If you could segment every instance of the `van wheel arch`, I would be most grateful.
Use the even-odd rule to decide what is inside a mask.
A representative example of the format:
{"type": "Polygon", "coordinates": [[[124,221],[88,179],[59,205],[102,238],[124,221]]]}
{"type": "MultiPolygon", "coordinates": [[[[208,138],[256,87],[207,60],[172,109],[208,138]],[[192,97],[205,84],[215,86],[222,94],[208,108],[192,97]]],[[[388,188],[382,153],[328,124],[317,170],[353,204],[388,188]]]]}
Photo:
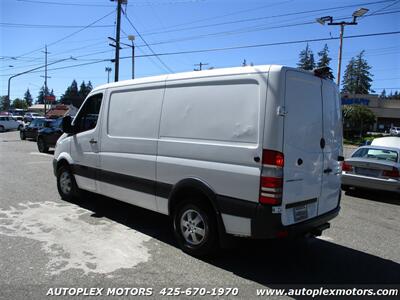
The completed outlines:
{"type": "Polygon", "coordinates": [[[185,202],[198,202],[200,200],[202,205],[204,205],[212,213],[216,223],[219,246],[223,248],[229,247],[230,242],[227,234],[226,233],[225,226],[221,216],[219,207],[216,198],[216,194],[208,184],[197,178],[187,178],[175,184],[169,196],[168,207],[169,215],[173,221],[178,209],[185,205],[185,202]]]}
{"type": "Polygon", "coordinates": [[[180,181],[174,185],[171,191],[169,196],[168,207],[169,215],[172,216],[177,206],[179,206],[179,203],[190,197],[202,198],[206,204],[214,211],[216,215],[219,215],[219,209],[217,205],[216,198],[216,194],[209,185],[199,179],[195,178],[188,178],[180,181]]]}
{"type": "Polygon", "coordinates": [[[70,165],[66,159],[62,159],[57,162],[56,170],[59,170],[62,166],[66,166],[70,167],[70,165]]]}

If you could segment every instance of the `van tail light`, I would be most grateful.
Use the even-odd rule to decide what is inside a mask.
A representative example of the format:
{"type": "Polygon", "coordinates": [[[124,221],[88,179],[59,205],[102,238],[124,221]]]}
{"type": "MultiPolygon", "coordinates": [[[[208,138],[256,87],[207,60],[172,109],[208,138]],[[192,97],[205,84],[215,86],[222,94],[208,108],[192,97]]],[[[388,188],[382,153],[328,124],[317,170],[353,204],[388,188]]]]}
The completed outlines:
{"type": "Polygon", "coordinates": [[[261,177],[260,184],[260,191],[259,202],[263,204],[275,205],[279,205],[282,201],[283,181],[283,175],[284,157],[283,153],[277,151],[269,150],[263,150],[262,167],[261,177]]]}
{"type": "Polygon", "coordinates": [[[400,174],[399,169],[398,169],[394,167],[393,168],[392,170],[384,170],[382,174],[384,177],[388,177],[398,179],[400,178],[400,174]]]}
{"type": "Polygon", "coordinates": [[[353,171],[353,166],[351,164],[344,162],[342,164],[342,171],[351,172],[353,171]]]}

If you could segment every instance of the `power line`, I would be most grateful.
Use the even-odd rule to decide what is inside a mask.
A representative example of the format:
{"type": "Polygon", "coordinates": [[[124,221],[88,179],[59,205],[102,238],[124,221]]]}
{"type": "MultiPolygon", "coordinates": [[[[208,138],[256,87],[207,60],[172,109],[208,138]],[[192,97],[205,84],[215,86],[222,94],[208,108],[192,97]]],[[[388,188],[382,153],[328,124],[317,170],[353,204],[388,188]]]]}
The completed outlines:
{"type": "MultiPolygon", "coordinates": [[[[0,27],[22,28],[42,28],[49,29],[68,28],[85,28],[88,26],[82,25],[65,25],[45,24],[34,24],[14,23],[0,23],[0,27]]],[[[101,28],[114,27],[114,25],[94,25],[96,26],[91,26],[91,28],[101,28]]]]}
{"type": "MultiPolygon", "coordinates": [[[[193,50],[175,52],[159,53],[139,55],[134,57],[142,57],[165,56],[187,54],[223,51],[236,50],[240,49],[265,47],[285,45],[316,42],[338,40],[340,37],[332,37],[330,38],[304,39],[305,40],[287,41],[261,44],[249,45],[238,46],[221,48],[216,48],[193,50]]],[[[381,36],[393,35],[400,34],[400,31],[396,31],[392,32],[386,32],[365,34],[359,35],[345,36],[344,39],[362,38],[366,37],[381,36]]],[[[99,59],[98,61],[79,64],[49,69],[51,71],[70,68],[89,65],[107,61],[110,61],[110,59],[99,59]]],[[[119,59],[127,59],[132,57],[128,56],[126,57],[122,57],[119,59]]],[[[3,76],[11,76],[9,75],[0,75],[3,76]]]]}
{"type": "Polygon", "coordinates": [[[173,73],[173,70],[170,68],[158,57],[150,46],[142,36],[140,33],[133,24],[129,18],[125,13],[124,15],[125,17],[128,21],[139,37],[140,37],[147,47],[154,55],[157,59],[166,69],[168,71],[171,73],[173,73]]]}
{"type": "Polygon", "coordinates": [[[54,42],[47,44],[50,46],[58,43],[80,32],[90,27],[100,21],[104,19],[115,12],[115,9],[109,13],[102,17],[98,19],[86,26],[81,29],[74,32],[54,42]]]}
{"type": "MultiPolygon", "coordinates": [[[[263,20],[273,18],[277,18],[289,16],[294,16],[302,14],[322,12],[323,11],[328,11],[342,9],[346,8],[357,7],[361,5],[370,5],[383,3],[392,2],[396,0],[384,0],[382,1],[378,1],[366,3],[362,3],[342,6],[332,7],[328,8],[311,10],[296,12],[282,14],[262,17],[252,18],[248,18],[239,20],[210,24],[194,26],[184,28],[167,30],[162,31],[146,32],[142,33],[145,35],[149,35],[160,34],[170,32],[182,31],[196,29],[211,27],[225,25],[229,25],[233,24],[246,22],[263,20]]],[[[192,24],[197,21],[189,23],[183,23],[183,25],[192,24]]],[[[181,26],[179,25],[175,25],[170,28],[181,26]]],[[[206,20],[208,19],[203,19],[206,20]]]]}
{"type": "MultiPolygon", "coordinates": [[[[60,39],[48,44],[48,46],[50,46],[58,43],[80,32],[90,27],[100,21],[112,14],[113,14],[115,10],[112,11],[99,19],[98,19],[81,29],[74,32],[60,39]]],[[[35,52],[42,50],[43,47],[40,47],[40,48],[33,50],[15,57],[15,58],[19,58],[35,52]]]]}
{"type": "MultiPolygon", "coordinates": [[[[295,27],[315,24],[315,20],[311,20],[313,21],[308,21],[299,23],[295,23],[273,26],[256,26],[241,28],[234,30],[227,31],[223,31],[198,35],[189,36],[175,39],[171,40],[163,41],[152,43],[149,45],[158,45],[172,43],[194,40],[207,37],[214,36],[214,37],[219,36],[234,35],[247,33],[251,32],[269,30],[287,28],[291,27],[295,27]]],[[[400,12],[400,10],[395,11],[385,12],[375,14],[372,16],[377,16],[391,14],[396,14],[400,12]]],[[[346,16],[346,18],[342,17],[337,20],[341,20],[352,19],[346,16]]],[[[140,47],[144,45],[137,46],[140,47]]]]}
{"type": "Polygon", "coordinates": [[[383,11],[390,7],[391,7],[399,3],[400,1],[400,0],[397,0],[397,1],[377,10],[362,17],[363,18],[369,17],[374,15],[381,11],[383,11]]]}
{"type": "Polygon", "coordinates": [[[107,5],[95,4],[91,4],[73,3],[57,2],[47,1],[43,1],[25,0],[18,0],[16,1],[23,2],[24,2],[36,4],[57,5],[70,6],[77,6],[96,7],[111,7],[113,6],[107,5]]]}
{"type": "MultiPolygon", "coordinates": [[[[331,37],[329,38],[324,38],[310,39],[291,41],[280,42],[261,44],[249,45],[229,47],[194,50],[176,52],[160,53],[156,54],[158,56],[179,55],[182,54],[190,54],[197,53],[212,52],[243,49],[265,47],[274,46],[294,44],[315,42],[326,41],[338,40],[340,37],[331,37]]],[[[345,36],[344,39],[360,38],[365,37],[380,36],[389,35],[400,34],[400,31],[395,31],[393,32],[387,32],[377,33],[358,35],[349,36],[345,36]]],[[[153,55],[144,55],[136,57],[144,57],[151,56],[153,55]]],[[[123,57],[120,59],[131,58],[129,57],[123,57]]]]}

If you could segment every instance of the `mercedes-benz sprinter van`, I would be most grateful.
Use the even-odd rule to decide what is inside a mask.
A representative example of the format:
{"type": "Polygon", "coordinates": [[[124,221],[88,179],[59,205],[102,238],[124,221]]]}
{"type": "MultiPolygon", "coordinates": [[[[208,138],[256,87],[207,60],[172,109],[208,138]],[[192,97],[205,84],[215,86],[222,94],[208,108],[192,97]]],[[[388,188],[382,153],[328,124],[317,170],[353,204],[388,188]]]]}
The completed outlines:
{"type": "Polygon", "coordinates": [[[107,84],[94,89],[86,99],[73,121],[67,116],[63,121],[64,134],[58,141],[55,149],[54,166],[58,189],[62,199],[72,199],[82,190],[101,194],[151,210],[171,216],[176,237],[183,250],[193,255],[204,255],[215,249],[225,234],[253,238],[271,238],[320,233],[329,226],[328,221],[339,213],[342,148],[342,131],[341,108],[337,85],[316,73],[275,65],[260,66],[233,68],[184,73],[130,80],[107,84]]]}

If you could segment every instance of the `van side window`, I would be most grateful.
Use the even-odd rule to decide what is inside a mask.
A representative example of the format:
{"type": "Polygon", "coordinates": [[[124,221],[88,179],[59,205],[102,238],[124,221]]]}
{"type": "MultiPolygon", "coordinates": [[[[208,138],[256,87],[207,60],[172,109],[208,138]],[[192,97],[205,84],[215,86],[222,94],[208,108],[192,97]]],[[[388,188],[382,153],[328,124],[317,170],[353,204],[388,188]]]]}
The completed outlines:
{"type": "Polygon", "coordinates": [[[103,94],[96,94],[87,99],[83,105],[85,105],[81,109],[74,123],[77,128],[77,132],[83,132],[92,129],[96,127],[97,122],[102,100],[103,94]]]}

